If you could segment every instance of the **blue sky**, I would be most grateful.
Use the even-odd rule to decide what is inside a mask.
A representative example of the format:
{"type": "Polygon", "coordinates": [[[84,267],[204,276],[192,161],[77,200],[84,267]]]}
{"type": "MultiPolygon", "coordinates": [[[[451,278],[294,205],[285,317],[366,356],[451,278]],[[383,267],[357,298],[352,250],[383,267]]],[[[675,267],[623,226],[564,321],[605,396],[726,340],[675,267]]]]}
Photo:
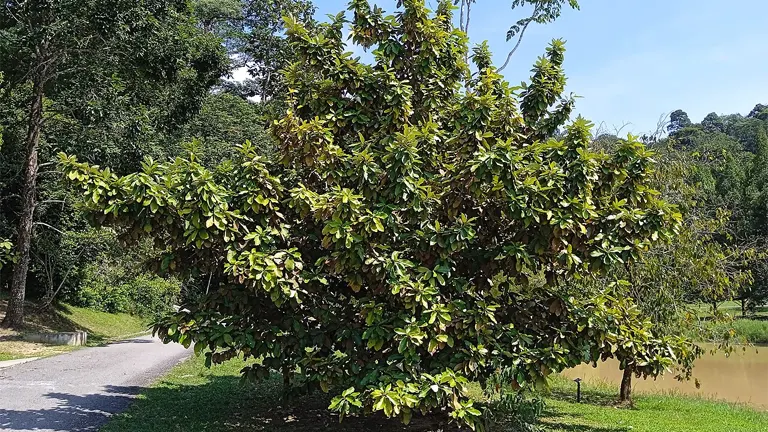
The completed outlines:
{"type": "MultiPolygon", "coordinates": [[[[505,71],[506,77],[515,84],[528,78],[531,66],[552,38],[562,38],[567,41],[566,72],[569,78],[568,91],[583,97],[577,101],[577,112],[596,123],[603,123],[610,130],[629,123],[621,132],[641,133],[655,130],[659,116],[679,108],[687,111],[693,121],[699,121],[710,112],[747,114],[756,103],[768,103],[768,0],[742,0],[733,3],[711,0],[581,0],[581,11],[567,10],[556,23],[529,28],[522,45],[505,71]]],[[[505,34],[510,25],[523,16],[526,10],[510,10],[511,0],[479,0],[473,8],[470,35],[474,43],[488,39],[498,65],[502,63],[510,44],[505,41],[505,34]]],[[[347,0],[315,0],[319,19],[346,9],[347,0]]],[[[394,10],[395,0],[371,0],[389,12],[394,10]]]]}

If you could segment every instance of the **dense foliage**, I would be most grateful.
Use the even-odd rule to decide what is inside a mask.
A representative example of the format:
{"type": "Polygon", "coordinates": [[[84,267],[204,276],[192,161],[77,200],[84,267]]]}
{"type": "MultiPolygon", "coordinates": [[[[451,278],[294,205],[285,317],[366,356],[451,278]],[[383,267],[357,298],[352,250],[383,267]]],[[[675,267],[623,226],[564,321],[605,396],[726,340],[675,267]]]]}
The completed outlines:
{"type": "MultiPolygon", "coordinates": [[[[196,18],[197,4],[174,1],[132,2],[96,1],[92,2],[38,0],[6,3],[0,12],[0,100],[0,220],[0,238],[12,239],[17,246],[2,257],[6,263],[28,255],[23,264],[29,277],[16,285],[13,292],[48,301],[54,296],[86,305],[77,290],[92,290],[105,277],[118,286],[129,286],[145,258],[106,246],[117,241],[109,231],[92,236],[83,217],[70,204],[78,199],[62,188],[52,162],[59,150],[78,155],[89,162],[107,165],[121,173],[136,172],[145,156],[164,159],[183,151],[180,143],[199,138],[207,160],[219,162],[230,156],[229,144],[251,140],[265,150],[271,145],[262,128],[265,122],[261,111],[243,99],[227,94],[211,94],[211,88],[229,71],[230,63],[219,35],[205,29],[196,18]],[[98,272],[87,271],[95,256],[122,255],[124,259],[105,266],[98,272]],[[40,125],[36,146],[30,147],[30,125],[40,125]],[[25,168],[35,155],[37,167],[26,176],[25,168]],[[29,233],[22,248],[17,240],[21,231],[29,233]],[[41,101],[34,116],[30,109],[34,100],[41,101]],[[23,230],[18,229],[23,219],[28,220],[23,230]],[[23,193],[27,184],[31,194],[23,193]]],[[[15,265],[5,265],[0,271],[0,289],[10,288],[15,265]]],[[[138,302],[129,309],[144,308],[138,302]]]]}
{"type": "Polygon", "coordinates": [[[716,310],[718,303],[736,298],[741,301],[744,315],[765,303],[768,298],[767,248],[768,232],[766,221],[768,195],[766,187],[768,174],[768,118],[762,117],[763,105],[759,104],[745,117],[738,114],[721,116],[714,113],[708,115],[699,123],[694,124],[682,109],[673,113],[670,125],[670,137],[657,144],[678,160],[684,160],[687,166],[685,174],[677,177],[682,180],[669,190],[688,196],[684,201],[692,220],[691,226],[700,225],[699,238],[704,238],[702,244],[709,248],[696,262],[702,264],[701,269],[721,269],[719,273],[709,273],[716,278],[696,283],[689,292],[688,302],[701,301],[711,304],[716,310]]]}
{"type": "Polygon", "coordinates": [[[679,365],[687,374],[698,350],[676,337],[657,338],[632,302],[607,292],[579,297],[564,292],[557,282],[636,260],[641,252],[674,234],[681,216],[648,185],[654,168],[651,153],[635,140],[622,141],[614,153],[590,151],[590,124],[582,118],[566,125],[574,100],[564,97],[564,43],[556,40],[534,67],[530,83],[521,88],[510,87],[492,66],[487,46],[479,46],[472,57],[479,74],[469,79],[466,34],[453,28],[450,1],[443,1],[431,15],[420,0],[406,0],[397,15],[386,17],[363,0],[353,0],[353,39],[364,47],[374,47],[375,64],[363,64],[344,51],[341,14],[330,23],[308,28],[289,19],[286,27],[297,59],[286,71],[289,111],[273,125],[280,165],[262,157],[253,144],[244,144],[235,160],[208,170],[194,152],[169,162],[145,161],[140,172],[123,176],[62,154],[60,163],[68,179],[85,192],[84,208],[94,224],[116,227],[127,242],[149,236],[165,251],[158,268],[183,275],[208,275],[208,295],[157,325],[162,336],[206,352],[210,364],[241,355],[258,360],[243,373],[250,378],[265,378],[272,369],[282,370],[289,385],[322,389],[337,395],[330,407],[342,416],[377,411],[409,421],[413,413],[447,409],[451,416],[473,426],[481,426],[481,413],[466,393],[467,382],[503,379],[519,387],[540,383],[547,375],[571,366],[613,356],[633,359],[638,374],[655,375],[679,365]]]}
{"type": "Polygon", "coordinates": [[[242,96],[258,97],[262,102],[281,100],[286,90],[280,72],[286,66],[291,62],[294,55],[284,34],[283,16],[292,16],[301,18],[304,22],[310,22],[315,9],[310,1],[306,0],[195,0],[195,12],[203,28],[221,37],[227,47],[235,66],[247,68],[249,75],[246,80],[234,83],[230,81],[224,83],[228,90],[242,96]]]}

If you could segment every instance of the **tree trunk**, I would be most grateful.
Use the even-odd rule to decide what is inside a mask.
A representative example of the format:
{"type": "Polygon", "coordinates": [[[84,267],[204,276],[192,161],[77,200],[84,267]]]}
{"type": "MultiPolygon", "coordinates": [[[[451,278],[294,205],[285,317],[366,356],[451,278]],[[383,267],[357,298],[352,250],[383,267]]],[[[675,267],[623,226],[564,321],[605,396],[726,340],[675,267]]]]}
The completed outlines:
{"type": "Polygon", "coordinates": [[[283,385],[283,390],[282,388],[283,393],[282,397],[284,402],[289,402],[291,397],[291,383],[292,373],[289,366],[283,365],[282,369],[283,385]]]}
{"type": "Polygon", "coordinates": [[[622,379],[621,383],[620,394],[620,402],[625,403],[631,403],[632,382],[633,368],[631,365],[627,365],[624,370],[622,379]]]}
{"type": "Polygon", "coordinates": [[[24,323],[24,306],[27,275],[29,266],[32,236],[33,218],[36,205],[36,183],[38,171],[38,149],[41,133],[43,117],[43,74],[36,74],[28,122],[28,132],[26,140],[26,157],[22,193],[22,212],[18,225],[16,247],[17,261],[14,266],[13,274],[10,289],[10,297],[5,317],[1,325],[7,328],[20,329],[24,323]]]}

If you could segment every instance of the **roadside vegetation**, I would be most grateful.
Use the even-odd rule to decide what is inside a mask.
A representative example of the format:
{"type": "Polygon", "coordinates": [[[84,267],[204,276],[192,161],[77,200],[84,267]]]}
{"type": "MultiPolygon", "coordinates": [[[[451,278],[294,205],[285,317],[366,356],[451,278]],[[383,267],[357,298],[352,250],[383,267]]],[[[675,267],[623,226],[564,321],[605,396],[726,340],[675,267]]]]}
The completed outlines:
{"type": "MultiPolygon", "coordinates": [[[[148,332],[148,319],[122,313],[113,314],[62,304],[58,304],[42,311],[37,310],[37,304],[27,302],[28,313],[25,328],[21,330],[0,329],[0,361],[32,357],[45,357],[71,351],[80,347],[51,345],[47,344],[25,341],[23,337],[25,333],[87,331],[88,335],[88,346],[94,346],[146,333],[148,332]]],[[[8,300],[0,299],[0,318],[4,315],[8,300]]]]}

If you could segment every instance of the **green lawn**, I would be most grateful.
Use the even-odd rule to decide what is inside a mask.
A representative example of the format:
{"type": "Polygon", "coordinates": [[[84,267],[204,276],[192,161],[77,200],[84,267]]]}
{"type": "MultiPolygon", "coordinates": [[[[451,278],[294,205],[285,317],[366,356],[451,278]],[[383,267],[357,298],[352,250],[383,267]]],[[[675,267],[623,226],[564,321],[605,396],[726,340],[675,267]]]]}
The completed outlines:
{"type": "MultiPolygon", "coordinates": [[[[38,311],[33,303],[29,303],[27,307],[26,328],[21,332],[6,330],[0,330],[0,361],[31,357],[43,357],[58,354],[76,349],[76,347],[58,346],[23,341],[23,332],[68,332],[80,330],[88,332],[88,345],[97,345],[143,333],[147,331],[147,321],[142,318],[124,314],[111,314],[73,306],[63,305],[42,311],[38,311]]],[[[0,319],[4,314],[6,303],[0,299],[0,319]]]]}
{"type": "MultiPolygon", "coordinates": [[[[741,316],[741,303],[737,301],[730,301],[722,303],[720,306],[719,304],[718,310],[728,313],[735,317],[741,316]]],[[[768,306],[760,306],[762,307],[757,307],[753,314],[748,313],[748,317],[757,318],[768,318],[768,306]]]]}
{"type": "MultiPolygon", "coordinates": [[[[323,394],[304,397],[284,406],[279,398],[281,386],[278,378],[253,386],[241,381],[238,373],[244,363],[235,360],[209,370],[205,368],[201,358],[195,358],[176,367],[171,373],[145,392],[130,410],[115,417],[101,432],[246,431],[287,432],[309,431],[324,432],[380,431],[445,432],[457,430],[433,419],[415,418],[409,427],[378,417],[363,419],[349,419],[340,425],[327,411],[328,400],[323,394]]],[[[575,404],[573,383],[564,378],[554,378],[551,392],[547,397],[548,408],[544,422],[548,429],[557,432],[716,432],[768,432],[768,414],[740,406],[676,396],[651,396],[639,395],[635,408],[617,408],[614,404],[617,388],[586,385],[584,391],[585,403],[575,404]]]]}
{"type": "Polygon", "coordinates": [[[62,305],[58,310],[58,314],[65,319],[70,321],[75,329],[87,331],[89,334],[89,343],[100,343],[120,339],[129,336],[144,333],[148,331],[148,324],[147,319],[127,314],[111,314],[93,310],[66,305],[62,305]]]}
{"type": "Polygon", "coordinates": [[[551,396],[547,398],[547,416],[544,422],[552,432],[626,432],[755,432],[768,431],[768,413],[760,412],[745,406],[675,395],[636,395],[634,408],[615,407],[615,397],[618,389],[612,386],[589,384],[583,385],[583,403],[579,404],[575,403],[575,383],[563,378],[556,378],[553,383],[551,396]]]}

